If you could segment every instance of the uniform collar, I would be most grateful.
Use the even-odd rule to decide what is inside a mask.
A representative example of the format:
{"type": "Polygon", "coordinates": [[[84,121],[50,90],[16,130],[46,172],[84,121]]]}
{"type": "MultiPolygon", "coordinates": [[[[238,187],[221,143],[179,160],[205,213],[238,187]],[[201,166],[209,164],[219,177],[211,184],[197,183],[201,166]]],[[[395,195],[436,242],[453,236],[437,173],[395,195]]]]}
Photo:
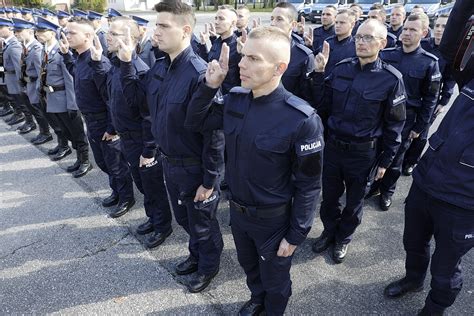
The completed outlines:
{"type": "Polygon", "coordinates": [[[90,49],[87,50],[82,53],[78,55],[78,60],[81,59],[79,60],[87,59],[89,58],[91,54],[90,49]]]}
{"type": "Polygon", "coordinates": [[[351,35],[350,35],[342,40],[340,42],[338,39],[337,35],[333,35],[335,36],[335,42],[342,44],[343,44],[349,41],[352,41],[353,36],[351,35]]]}
{"type": "Polygon", "coordinates": [[[4,45],[8,45],[15,37],[16,36],[12,35],[11,36],[4,40],[4,45]]]}
{"type": "Polygon", "coordinates": [[[187,47],[171,62],[170,58],[168,54],[166,54],[165,59],[167,64],[170,68],[174,68],[178,66],[176,65],[183,64],[181,63],[186,62],[193,53],[191,46],[190,44],[188,47],[187,47]]]}
{"type": "Polygon", "coordinates": [[[323,31],[323,32],[330,33],[334,33],[334,30],[335,24],[332,25],[327,29],[324,28],[324,26],[321,27],[323,31]]]}
{"type": "Polygon", "coordinates": [[[409,55],[413,55],[421,53],[422,49],[421,46],[421,42],[420,44],[414,51],[407,53],[404,52],[403,47],[401,47],[402,52],[405,54],[409,55]]]}
{"type": "Polygon", "coordinates": [[[256,98],[253,98],[253,94],[251,94],[253,99],[253,102],[258,103],[270,103],[279,99],[283,98],[283,97],[287,91],[286,91],[281,82],[280,82],[279,86],[269,94],[268,95],[264,95],[256,98]]]}
{"type": "MultiPolygon", "coordinates": [[[[363,68],[361,66],[361,70],[365,72],[366,71],[370,72],[376,69],[380,69],[382,66],[382,62],[379,56],[374,62],[366,64],[363,68]]],[[[360,64],[359,59],[357,59],[357,64],[358,62],[360,66],[360,64]]]]}

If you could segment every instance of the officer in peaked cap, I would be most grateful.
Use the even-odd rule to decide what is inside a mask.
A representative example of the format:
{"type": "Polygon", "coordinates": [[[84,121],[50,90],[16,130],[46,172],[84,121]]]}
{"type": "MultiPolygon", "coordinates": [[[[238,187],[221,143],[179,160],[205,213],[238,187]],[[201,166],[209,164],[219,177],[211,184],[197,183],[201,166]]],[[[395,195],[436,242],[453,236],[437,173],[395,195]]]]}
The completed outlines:
{"type": "Polygon", "coordinates": [[[110,19],[114,17],[121,16],[123,15],[118,11],[112,8],[108,8],[107,11],[107,19],[110,19]]]}
{"type": "Polygon", "coordinates": [[[147,35],[147,26],[149,22],[148,20],[141,18],[137,16],[129,16],[138,24],[140,33],[140,37],[139,41],[137,45],[136,52],[141,59],[151,68],[154,64],[156,60],[151,41],[150,36],[147,35]]]}
{"type": "Polygon", "coordinates": [[[73,147],[84,156],[88,154],[88,142],[85,134],[83,121],[81,115],[79,114],[75,96],[73,78],[66,68],[62,57],[59,52],[59,45],[55,35],[59,26],[42,17],[38,17],[36,37],[45,47],[42,56],[41,76],[37,82],[37,88],[46,100],[46,113],[52,113],[61,129],[60,137],[58,137],[58,147],[47,153],[51,155],[51,160],[59,160],[71,153],[67,140],[71,140],[73,147]]]}
{"type": "Polygon", "coordinates": [[[73,16],[76,17],[86,18],[87,20],[88,16],[88,13],[84,11],[78,9],[74,9],[73,11],[72,9],[73,16]]]}
{"type": "Polygon", "coordinates": [[[20,59],[22,52],[22,46],[13,33],[13,23],[10,19],[0,18],[0,36],[3,40],[3,64],[4,80],[7,87],[8,94],[13,98],[14,104],[13,102],[14,113],[10,118],[6,120],[7,124],[14,125],[26,120],[31,129],[29,131],[36,127],[31,114],[24,105],[24,99],[22,96],[22,88],[21,88],[18,80],[21,72],[20,59]]]}
{"type": "Polygon", "coordinates": [[[33,22],[34,22],[32,14],[32,9],[28,8],[22,8],[21,11],[22,19],[26,21],[33,22]]]}
{"type": "Polygon", "coordinates": [[[91,20],[94,26],[95,30],[96,33],[102,46],[103,51],[103,55],[106,56],[108,55],[107,42],[106,38],[106,34],[104,30],[102,30],[101,25],[101,21],[103,17],[103,15],[97,12],[93,11],[89,11],[88,15],[88,19],[91,20]]]}
{"type": "MultiPolygon", "coordinates": [[[[22,53],[20,59],[20,65],[21,69],[20,76],[20,84],[25,90],[21,94],[22,99],[26,107],[36,120],[39,126],[40,134],[33,138],[32,143],[37,145],[52,140],[48,122],[45,116],[45,111],[41,109],[38,92],[36,88],[36,82],[39,76],[38,69],[40,70],[42,46],[34,37],[34,30],[35,24],[31,22],[21,19],[13,18],[15,36],[22,44],[22,53]]],[[[27,133],[36,127],[31,119],[26,121],[24,125],[19,128],[19,133],[27,133]]]]}
{"type": "Polygon", "coordinates": [[[68,21],[71,16],[71,14],[65,11],[59,10],[58,9],[57,14],[58,22],[61,27],[63,30],[67,27],[68,21]]]}

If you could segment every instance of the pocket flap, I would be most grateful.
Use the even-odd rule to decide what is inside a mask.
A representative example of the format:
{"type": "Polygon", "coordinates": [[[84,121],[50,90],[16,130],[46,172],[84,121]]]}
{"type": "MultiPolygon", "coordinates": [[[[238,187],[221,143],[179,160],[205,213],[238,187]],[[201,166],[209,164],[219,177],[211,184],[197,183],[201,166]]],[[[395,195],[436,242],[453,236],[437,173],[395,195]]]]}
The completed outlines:
{"type": "Polygon", "coordinates": [[[413,69],[409,71],[408,75],[411,77],[419,79],[423,79],[425,76],[425,72],[421,70],[420,70],[413,69]]]}
{"type": "Polygon", "coordinates": [[[474,168],[474,144],[472,144],[467,148],[465,149],[459,161],[462,165],[472,168],[474,168]]]}
{"type": "Polygon", "coordinates": [[[432,150],[437,151],[444,142],[444,140],[437,134],[439,133],[434,133],[429,139],[429,146],[432,150]]]}
{"type": "Polygon", "coordinates": [[[385,100],[385,95],[382,91],[378,90],[373,90],[371,91],[364,91],[363,94],[363,98],[367,100],[380,101],[381,101],[385,100]]]}
{"type": "Polygon", "coordinates": [[[257,148],[263,150],[278,153],[283,153],[287,151],[288,151],[290,145],[290,141],[283,138],[278,137],[269,135],[257,135],[255,142],[257,148]]]}

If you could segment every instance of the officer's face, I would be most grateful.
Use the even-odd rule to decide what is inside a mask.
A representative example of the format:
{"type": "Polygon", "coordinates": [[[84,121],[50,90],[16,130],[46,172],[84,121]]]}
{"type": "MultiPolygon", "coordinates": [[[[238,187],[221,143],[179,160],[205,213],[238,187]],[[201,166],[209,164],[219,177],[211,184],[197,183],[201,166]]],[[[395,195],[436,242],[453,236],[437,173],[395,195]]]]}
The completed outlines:
{"type": "Polygon", "coordinates": [[[172,14],[167,12],[159,12],[157,16],[156,28],[154,33],[154,37],[158,45],[159,49],[171,55],[175,51],[182,46],[185,38],[190,37],[186,30],[191,30],[191,27],[178,22],[179,18],[172,14]]]}
{"type": "Polygon", "coordinates": [[[338,36],[350,34],[354,25],[354,23],[350,17],[346,14],[345,13],[343,14],[339,14],[336,16],[335,27],[335,32],[338,36]]]}
{"type": "Polygon", "coordinates": [[[264,39],[255,39],[248,39],[242,51],[242,58],[239,64],[240,72],[241,86],[248,89],[254,90],[258,90],[265,86],[274,78],[277,65],[271,58],[272,54],[269,43],[264,39]]]}
{"type": "Polygon", "coordinates": [[[86,32],[85,27],[76,23],[71,23],[68,28],[68,31],[66,36],[71,48],[77,49],[77,48],[81,47],[91,38],[92,32],[86,32]]]}
{"type": "Polygon", "coordinates": [[[322,13],[321,16],[321,22],[323,26],[329,26],[335,23],[335,13],[336,13],[333,9],[329,8],[324,8],[322,13]]]}
{"type": "Polygon", "coordinates": [[[422,24],[420,20],[413,21],[409,21],[407,20],[404,25],[400,37],[403,45],[409,47],[414,46],[418,46],[422,38],[426,35],[427,31],[427,30],[423,31],[422,26],[422,24]]]}
{"type": "Polygon", "coordinates": [[[68,18],[59,18],[58,21],[59,25],[64,28],[65,27],[67,26],[68,22],[68,18]]]}
{"type": "Polygon", "coordinates": [[[296,21],[293,21],[290,19],[288,9],[282,8],[275,8],[272,12],[271,17],[271,21],[270,25],[273,26],[280,28],[280,29],[289,34],[294,29],[292,28],[296,26],[296,21]]]}
{"type": "Polygon", "coordinates": [[[355,37],[356,41],[356,55],[360,58],[371,58],[378,55],[379,51],[385,47],[386,43],[386,38],[382,38],[377,32],[376,28],[372,25],[363,24],[359,28],[355,37]]]}
{"type": "Polygon", "coordinates": [[[0,26],[0,37],[1,37],[5,39],[9,37],[10,35],[11,37],[12,32],[10,28],[11,27],[4,26],[0,26]]]}
{"type": "Polygon", "coordinates": [[[237,18],[236,14],[232,11],[230,10],[224,9],[222,10],[218,10],[215,17],[215,28],[217,35],[221,35],[232,32],[232,30],[236,22],[237,18]]]}
{"type": "Polygon", "coordinates": [[[359,6],[353,6],[355,7],[351,7],[350,10],[352,10],[356,15],[356,20],[358,20],[362,14],[363,13],[361,8],[357,7],[359,6]]]}
{"type": "Polygon", "coordinates": [[[440,41],[442,38],[446,25],[448,18],[446,17],[441,17],[437,19],[434,26],[434,37],[436,41],[440,41]]]}
{"type": "Polygon", "coordinates": [[[49,41],[54,37],[56,36],[56,33],[52,31],[48,30],[37,30],[35,34],[39,42],[44,44],[45,43],[49,41]]]}
{"type": "Polygon", "coordinates": [[[24,42],[30,39],[29,35],[28,37],[29,31],[29,30],[24,29],[22,30],[18,30],[14,32],[15,36],[20,42],[24,42]]]}
{"type": "Polygon", "coordinates": [[[368,17],[370,19],[374,19],[378,20],[382,23],[385,23],[385,21],[379,13],[378,10],[371,10],[370,12],[369,10],[368,17]]]}
{"type": "Polygon", "coordinates": [[[123,23],[120,21],[111,22],[106,38],[109,53],[110,52],[117,52],[119,48],[119,43],[118,38],[125,42],[125,31],[123,23]]]}
{"type": "Polygon", "coordinates": [[[237,28],[243,28],[247,27],[249,18],[250,17],[250,13],[249,11],[244,9],[239,9],[241,10],[237,10],[237,20],[236,24],[237,28]]]}
{"type": "Polygon", "coordinates": [[[399,8],[396,8],[392,10],[392,13],[390,17],[390,24],[397,27],[402,25],[405,18],[405,13],[403,9],[399,8]]]}

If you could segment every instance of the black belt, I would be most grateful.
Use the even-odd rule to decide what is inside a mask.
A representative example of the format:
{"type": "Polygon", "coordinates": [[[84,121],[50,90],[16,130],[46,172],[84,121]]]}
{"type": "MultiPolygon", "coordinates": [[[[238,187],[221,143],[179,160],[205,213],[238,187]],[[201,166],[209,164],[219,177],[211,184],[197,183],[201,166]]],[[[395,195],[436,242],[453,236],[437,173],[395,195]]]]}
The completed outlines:
{"type": "Polygon", "coordinates": [[[185,167],[186,166],[190,166],[201,165],[201,161],[200,159],[191,157],[187,158],[177,158],[166,156],[166,155],[162,153],[162,156],[164,160],[165,160],[172,165],[177,166],[181,166],[185,167]]]}
{"type": "Polygon", "coordinates": [[[280,216],[289,213],[291,208],[291,202],[284,205],[273,207],[260,207],[244,206],[232,200],[229,200],[231,210],[244,214],[250,217],[261,218],[272,218],[280,216]]]}
{"type": "Polygon", "coordinates": [[[45,85],[43,88],[44,91],[47,92],[51,93],[60,91],[64,91],[65,90],[65,86],[57,86],[45,85]]]}
{"type": "Polygon", "coordinates": [[[367,150],[376,148],[377,141],[376,139],[366,142],[361,143],[351,142],[346,142],[338,139],[332,136],[329,138],[329,142],[338,148],[342,150],[348,150],[346,151],[355,150],[367,150]]]}
{"type": "Polygon", "coordinates": [[[96,113],[82,113],[85,117],[86,119],[91,120],[102,120],[107,118],[107,112],[100,112],[96,113]]]}
{"type": "Polygon", "coordinates": [[[124,132],[118,132],[119,136],[123,139],[128,139],[141,138],[142,136],[142,132],[136,131],[126,131],[124,132]]]}
{"type": "Polygon", "coordinates": [[[34,82],[39,78],[37,77],[33,77],[25,76],[24,79],[24,81],[28,83],[34,82]]]}

